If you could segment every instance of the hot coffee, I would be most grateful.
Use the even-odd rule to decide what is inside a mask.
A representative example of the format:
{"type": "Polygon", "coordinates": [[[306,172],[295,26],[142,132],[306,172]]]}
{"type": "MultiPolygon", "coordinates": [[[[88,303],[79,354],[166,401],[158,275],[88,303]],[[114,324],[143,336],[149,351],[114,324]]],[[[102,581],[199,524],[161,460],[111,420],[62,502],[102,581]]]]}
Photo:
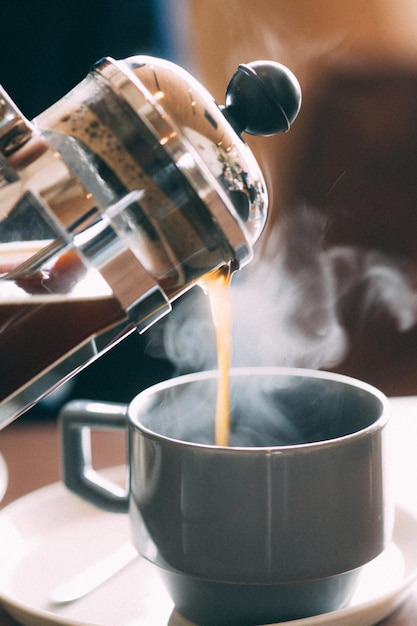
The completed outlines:
{"type": "Polygon", "coordinates": [[[232,308],[230,284],[231,280],[231,273],[218,272],[214,277],[206,279],[203,284],[210,301],[212,315],[216,336],[216,343],[219,375],[215,419],[215,445],[224,446],[230,445],[230,372],[232,345],[232,308]]]}

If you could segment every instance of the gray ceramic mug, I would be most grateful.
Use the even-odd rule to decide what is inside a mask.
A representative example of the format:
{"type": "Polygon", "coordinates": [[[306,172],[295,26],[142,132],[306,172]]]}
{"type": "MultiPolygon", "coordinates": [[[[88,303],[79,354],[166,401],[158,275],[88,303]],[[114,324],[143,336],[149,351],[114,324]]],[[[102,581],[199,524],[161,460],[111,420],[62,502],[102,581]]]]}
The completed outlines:
{"type": "Polygon", "coordinates": [[[347,377],[318,371],[275,368],[248,368],[231,371],[231,447],[216,447],[213,442],[217,372],[205,372],[184,376],[153,386],[137,396],[128,407],[76,401],[65,406],[61,414],[65,482],[69,488],[104,509],[129,512],[134,543],[141,555],[158,565],[179,613],[199,625],[259,624],[300,618],[341,608],[349,601],[362,566],[379,555],[390,542],[393,523],[393,502],[386,490],[386,427],[389,412],[385,396],[374,387],[347,377]],[[97,481],[89,463],[90,450],[86,449],[83,434],[86,428],[127,428],[129,433],[129,477],[127,493],[121,494],[97,481]]]}

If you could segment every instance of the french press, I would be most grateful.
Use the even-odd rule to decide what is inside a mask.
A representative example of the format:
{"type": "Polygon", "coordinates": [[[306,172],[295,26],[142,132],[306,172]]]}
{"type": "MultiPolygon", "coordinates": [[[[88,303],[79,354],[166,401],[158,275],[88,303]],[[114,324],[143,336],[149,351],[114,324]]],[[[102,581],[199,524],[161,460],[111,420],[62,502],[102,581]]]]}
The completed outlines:
{"type": "Polygon", "coordinates": [[[240,136],[242,132],[265,135],[287,130],[299,111],[301,95],[299,84],[291,72],[280,64],[262,61],[239,66],[227,89],[225,107],[219,107],[202,85],[173,63],[151,57],[135,56],[118,62],[109,57],[98,62],[81,83],[31,122],[26,119],[4,91],[0,91],[0,427],[4,426],[49,392],[137,328],[141,333],[171,310],[171,302],[212,272],[226,267],[233,271],[246,265],[252,257],[252,248],[264,226],[267,210],[267,194],[262,174],[252,154],[240,136]]]}

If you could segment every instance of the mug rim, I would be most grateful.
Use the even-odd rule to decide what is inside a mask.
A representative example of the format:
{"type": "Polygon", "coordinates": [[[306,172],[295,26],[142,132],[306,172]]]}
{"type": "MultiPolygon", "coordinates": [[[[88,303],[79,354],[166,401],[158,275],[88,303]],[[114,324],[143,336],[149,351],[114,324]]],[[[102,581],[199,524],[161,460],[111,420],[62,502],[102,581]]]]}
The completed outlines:
{"type": "Polygon", "coordinates": [[[151,386],[138,393],[128,405],[127,418],[130,427],[153,439],[178,446],[236,453],[243,452],[247,454],[268,453],[291,454],[295,451],[308,451],[319,447],[321,449],[347,443],[352,439],[358,439],[368,436],[376,431],[382,431],[389,421],[390,415],[390,409],[388,397],[376,387],[359,379],[342,374],[327,371],[306,368],[271,366],[230,367],[229,373],[230,377],[241,377],[253,375],[285,376],[299,378],[306,378],[332,381],[361,390],[379,400],[381,404],[381,413],[371,424],[353,432],[328,439],[310,442],[264,446],[221,446],[214,443],[202,443],[184,440],[162,434],[142,424],[137,417],[140,409],[155,393],[193,382],[216,379],[219,373],[218,369],[205,370],[181,375],[162,381],[151,386]]]}

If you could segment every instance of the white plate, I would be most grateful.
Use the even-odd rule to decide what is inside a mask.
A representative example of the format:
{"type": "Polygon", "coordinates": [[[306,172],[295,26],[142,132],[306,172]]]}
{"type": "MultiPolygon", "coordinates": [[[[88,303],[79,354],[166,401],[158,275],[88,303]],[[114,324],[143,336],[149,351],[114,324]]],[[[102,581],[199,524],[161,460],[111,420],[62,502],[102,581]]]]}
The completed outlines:
{"type": "Polygon", "coordinates": [[[7,489],[8,483],[8,472],[6,463],[2,455],[0,453],[0,501],[2,500],[4,496],[7,489]]]}
{"type": "MultiPolygon", "coordinates": [[[[153,566],[139,557],[97,589],[75,603],[59,606],[50,604],[48,598],[51,590],[100,559],[111,550],[115,550],[129,537],[129,524],[127,516],[101,512],[69,493],[60,482],[34,492],[0,510],[0,600],[12,616],[25,626],[46,626],[50,624],[69,626],[184,626],[190,624],[176,614],[153,566]]],[[[397,503],[394,542],[383,554],[364,568],[356,593],[349,607],[319,616],[286,622],[286,626],[372,626],[391,613],[409,594],[417,577],[417,502],[415,484],[417,461],[415,450],[417,439],[417,398],[398,398],[392,401],[394,418],[391,422],[390,445],[393,455],[393,483],[397,503]]],[[[111,469],[112,477],[123,481],[124,468],[111,469]]]]}
{"type": "MultiPolygon", "coordinates": [[[[8,612],[24,626],[44,626],[48,624],[93,626],[153,626],[164,625],[177,626],[188,623],[173,612],[173,606],[160,581],[155,567],[139,557],[94,591],[75,602],[65,605],[51,605],[48,598],[50,590],[102,558],[109,551],[117,549],[129,536],[129,523],[126,515],[102,512],[69,493],[62,484],[58,483],[34,492],[7,506],[0,513],[0,598],[8,612]]],[[[319,616],[285,622],[289,626],[371,626],[393,611],[405,597],[417,575],[417,517],[401,507],[397,507],[393,544],[379,557],[364,568],[355,597],[348,608],[319,616]]],[[[119,467],[113,474],[121,475],[119,467]]]]}

